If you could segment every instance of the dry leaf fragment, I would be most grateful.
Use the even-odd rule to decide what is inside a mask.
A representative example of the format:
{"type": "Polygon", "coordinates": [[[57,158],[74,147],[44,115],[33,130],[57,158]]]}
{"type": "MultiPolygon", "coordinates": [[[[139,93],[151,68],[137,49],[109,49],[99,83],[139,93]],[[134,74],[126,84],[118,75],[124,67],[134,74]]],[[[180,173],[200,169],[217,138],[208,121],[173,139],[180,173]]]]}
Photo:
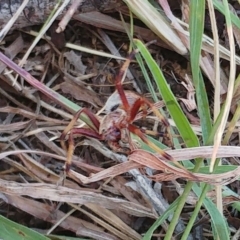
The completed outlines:
{"type": "Polygon", "coordinates": [[[98,97],[96,93],[82,86],[80,87],[77,85],[72,83],[66,82],[63,83],[59,85],[63,93],[71,94],[71,96],[80,101],[83,101],[91,104],[95,107],[98,108],[98,106],[103,106],[103,104],[101,100],[98,97]]]}
{"type": "Polygon", "coordinates": [[[81,56],[82,55],[77,55],[73,50],[69,52],[65,52],[64,55],[70,63],[71,64],[75,67],[75,69],[81,73],[81,74],[85,74],[86,68],[86,66],[82,63],[81,56]]]}
{"type": "Polygon", "coordinates": [[[192,78],[190,81],[190,78],[188,74],[185,74],[184,78],[186,82],[183,82],[182,80],[181,84],[186,88],[187,92],[187,99],[181,98],[179,98],[185,105],[190,113],[192,111],[196,109],[197,109],[197,107],[195,99],[195,90],[192,83],[192,78]]]}

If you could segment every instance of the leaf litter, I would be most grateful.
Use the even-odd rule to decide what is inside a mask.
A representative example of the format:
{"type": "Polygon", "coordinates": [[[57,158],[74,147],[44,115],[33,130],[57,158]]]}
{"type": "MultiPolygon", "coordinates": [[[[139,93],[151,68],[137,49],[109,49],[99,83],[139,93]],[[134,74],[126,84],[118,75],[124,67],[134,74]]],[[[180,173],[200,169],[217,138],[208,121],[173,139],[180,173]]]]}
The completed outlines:
{"type": "MultiPolygon", "coordinates": [[[[63,166],[67,155],[60,147],[58,140],[50,141],[58,138],[72,117],[72,113],[76,111],[75,106],[67,108],[62,102],[52,100],[55,92],[46,91],[45,86],[61,92],[80,106],[90,108],[94,113],[101,112],[105,102],[105,110],[109,111],[114,105],[119,104],[119,97],[114,92],[112,72],[107,76],[91,75],[95,70],[93,65],[98,65],[111,67],[116,75],[119,65],[114,61],[106,62],[103,58],[83,52],[80,56],[76,51],[63,49],[58,50],[50,44],[45,48],[46,42],[39,42],[32,52],[23,68],[43,83],[43,87],[36,82],[35,86],[38,90],[48,94],[52,102],[45,98],[33,87],[30,74],[28,84],[19,80],[13,85],[15,76],[2,62],[0,66],[1,76],[1,81],[7,84],[0,92],[2,98],[8,103],[0,109],[1,130],[0,145],[2,152],[0,156],[2,161],[0,182],[1,200],[35,217],[81,236],[86,236],[96,239],[141,239],[141,235],[150,227],[152,222],[168,208],[169,204],[161,202],[153,188],[154,182],[170,181],[184,184],[188,180],[208,183],[214,185],[226,185],[238,179],[240,174],[237,165],[229,171],[210,174],[203,172],[188,174],[155,154],[142,150],[134,150],[129,157],[112,152],[106,144],[92,139],[80,139],[73,160],[73,165],[67,178],[63,181],[63,166]],[[90,76],[79,84],[65,80],[71,78],[78,78],[86,75],[90,76]],[[143,220],[143,225],[138,229],[134,227],[134,221],[143,220]],[[137,191],[127,185],[131,181],[136,181],[137,191]],[[36,64],[46,66],[50,66],[40,71],[35,68],[36,64]],[[65,205],[76,213],[64,218],[68,214],[65,205]],[[68,63],[63,62],[61,54],[67,59],[68,63]],[[35,109],[40,105],[40,111],[35,109]],[[54,78],[56,72],[60,73],[54,78]]],[[[109,47],[101,38],[96,29],[99,28],[113,40],[114,45],[121,49],[122,43],[128,44],[127,37],[121,21],[111,17],[112,21],[109,26],[109,14],[97,12],[81,14],[74,14],[71,29],[65,29],[65,38],[77,46],[81,41],[81,45],[98,50],[103,54],[109,47]],[[93,29],[83,22],[92,25],[93,29]],[[94,22],[97,17],[100,21],[94,22]]],[[[135,28],[136,35],[147,41],[158,38],[156,44],[149,47],[154,55],[158,50],[157,46],[161,46],[165,59],[169,53],[168,48],[180,53],[186,53],[186,33],[180,26],[174,25],[178,32],[168,30],[176,38],[179,45],[168,44],[155,36],[160,36],[159,29],[149,30],[153,27],[140,25],[135,28]]],[[[15,62],[19,62],[33,38],[26,33],[16,31],[6,35],[7,44],[2,48],[7,56],[15,62]]],[[[209,159],[213,150],[210,146],[197,148],[165,150],[177,161],[191,160],[199,157],[209,159]]],[[[232,160],[239,157],[239,146],[221,146],[218,150],[217,157],[232,160]]],[[[194,90],[188,87],[181,99],[193,116],[198,119],[195,108],[195,102],[193,98],[194,90]]],[[[202,68],[206,75],[214,85],[212,58],[206,55],[202,60],[202,68]]],[[[130,70],[137,79],[142,77],[139,70],[134,63],[130,70]]],[[[155,119],[148,115],[145,119],[148,128],[155,119]]],[[[177,234],[184,229],[185,223],[180,219],[177,234]]],[[[226,92],[226,85],[223,80],[221,87],[221,93],[226,92]]],[[[142,119],[143,114],[139,113],[137,118],[142,124],[146,124],[142,119]]],[[[129,91],[137,91],[128,83],[125,87],[129,91]]],[[[221,49],[223,55],[228,59],[227,49],[221,49]]],[[[214,47],[204,45],[210,54],[214,47]]],[[[169,226],[166,221],[161,227],[166,230],[169,226]]],[[[189,86],[189,78],[184,80],[185,86],[189,86]]],[[[178,61],[169,60],[173,67],[178,61]]],[[[37,223],[33,218],[34,228],[38,228],[37,223]]],[[[155,104],[164,107],[163,102],[159,102],[155,104]]],[[[167,15],[171,19],[171,14],[165,9],[167,15]]],[[[238,138],[237,131],[232,138],[238,138]]],[[[14,207],[8,210],[14,213],[14,207]]],[[[236,28],[235,32],[236,38],[238,33],[236,28]]],[[[232,104],[237,104],[237,98],[232,104]]],[[[199,122],[195,121],[196,128],[199,122]]],[[[232,197],[232,201],[238,201],[232,197]]],[[[188,171],[192,170],[189,166],[188,171]]]]}

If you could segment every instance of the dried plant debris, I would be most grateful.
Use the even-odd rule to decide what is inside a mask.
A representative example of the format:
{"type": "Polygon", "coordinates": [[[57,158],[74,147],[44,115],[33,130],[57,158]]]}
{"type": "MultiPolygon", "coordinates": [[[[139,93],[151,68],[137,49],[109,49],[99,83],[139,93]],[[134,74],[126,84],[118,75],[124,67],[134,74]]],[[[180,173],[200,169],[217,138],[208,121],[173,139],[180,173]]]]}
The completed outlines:
{"type": "Polygon", "coordinates": [[[65,82],[60,84],[61,89],[63,93],[71,94],[71,96],[77,100],[92,104],[94,107],[98,108],[98,106],[103,106],[103,104],[100,99],[95,92],[91,90],[86,87],[81,86],[81,87],[73,83],[72,83],[65,82]]]}
{"type": "MultiPolygon", "coordinates": [[[[2,0],[0,4],[0,193],[1,201],[4,205],[2,215],[47,235],[52,234],[67,237],[83,236],[93,239],[141,239],[159,217],[164,216],[170,205],[183,194],[188,183],[192,182],[197,186],[207,184],[211,187],[205,196],[214,204],[218,202],[217,188],[222,187],[224,193],[222,200],[225,218],[235,236],[240,226],[239,219],[240,215],[233,203],[239,202],[240,149],[239,144],[239,88],[237,80],[224,137],[229,136],[228,141],[217,150],[217,158],[221,159],[222,164],[216,168],[214,173],[210,173],[208,164],[213,152],[213,146],[203,146],[205,133],[201,125],[202,120],[197,99],[199,92],[195,87],[190,61],[189,21],[190,9],[187,1],[182,1],[181,6],[174,1],[161,0],[155,1],[106,0],[80,1],[44,1],[34,0],[30,1],[2,0]],[[132,51],[131,45],[137,39],[141,39],[163,73],[180,109],[184,114],[199,143],[199,147],[186,143],[176,127],[176,123],[166,110],[174,105],[170,100],[165,102],[154,81],[154,74],[148,70],[144,71],[137,63],[139,49],[132,51]],[[63,12],[53,15],[54,7],[61,2],[63,12]],[[201,161],[201,167],[195,172],[195,158],[201,161]],[[133,29],[130,20],[129,8],[133,13],[133,29]],[[149,73],[149,82],[145,81],[145,75],[149,73]]],[[[215,117],[216,104],[214,96],[215,88],[219,87],[219,107],[226,99],[230,66],[229,38],[223,14],[216,11],[219,42],[220,63],[219,67],[220,81],[216,81],[214,60],[215,52],[209,9],[207,7],[200,61],[200,66],[209,103],[201,108],[209,108],[211,118],[215,117]]],[[[183,233],[200,199],[192,189],[186,198],[185,207],[177,222],[174,234],[177,239],[183,233]]],[[[206,212],[207,206],[203,204],[194,229],[189,235],[189,239],[197,239],[202,234],[201,239],[212,239],[210,223],[211,215],[206,212]]],[[[171,213],[155,230],[152,239],[163,239],[171,224],[173,215],[171,213]]],[[[236,75],[240,73],[239,28],[234,25],[233,32],[236,43],[236,75]]],[[[240,6],[235,1],[229,1],[233,15],[238,18],[240,6]]],[[[143,66],[147,66],[148,61],[144,59],[143,66]]]]}

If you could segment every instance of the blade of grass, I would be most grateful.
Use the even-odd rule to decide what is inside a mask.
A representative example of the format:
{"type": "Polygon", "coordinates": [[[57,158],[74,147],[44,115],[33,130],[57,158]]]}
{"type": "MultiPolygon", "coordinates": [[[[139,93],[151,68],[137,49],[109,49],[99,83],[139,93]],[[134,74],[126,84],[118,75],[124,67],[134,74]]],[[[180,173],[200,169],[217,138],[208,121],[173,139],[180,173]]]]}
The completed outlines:
{"type": "Polygon", "coordinates": [[[240,102],[238,102],[237,105],[237,107],[231,120],[227,128],[227,130],[222,143],[224,144],[222,145],[227,145],[229,142],[229,140],[236,126],[238,121],[240,118],[240,102]]]}
{"type": "MultiPolygon", "coordinates": [[[[199,200],[196,206],[194,212],[198,213],[201,207],[202,203],[202,201],[209,214],[211,218],[213,228],[216,229],[216,234],[218,235],[219,239],[223,239],[226,240],[230,239],[229,229],[226,220],[219,211],[216,206],[210,199],[205,197],[206,194],[208,190],[209,185],[205,184],[205,185],[202,190],[202,188],[198,187],[196,183],[194,183],[193,189],[199,198],[199,200]]],[[[215,238],[213,239],[216,239],[216,235],[215,238]]],[[[195,220],[196,216],[194,219],[195,220]]]]}
{"type": "MultiPolygon", "coordinates": [[[[178,130],[185,143],[188,147],[192,147],[199,146],[199,142],[197,137],[193,131],[186,117],[182,111],[178,103],[170,89],[161,71],[156,63],[142,42],[138,40],[134,40],[135,44],[139,50],[147,64],[156,82],[162,97],[170,114],[174,120],[178,130]]],[[[193,183],[189,182],[188,183],[185,188],[185,190],[180,199],[172,220],[169,226],[168,230],[166,234],[165,239],[171,239],[174,230],[178,222],[180,214],[187,198],[192,187],[193,183]]],[[[196,171],[200,166],[201,161],[199,158],[194,169],[196,171]]]]}
{"type": "MultiPolygon", "coordinates": [[[[224,5],[221,1],[217,0],[213,0],[214,7],[220,12],[224,15],[225,13],[225,9],[224,5]]],[[[230,13],[230,18],[233,24],[239,28],[240,28],[240,20],[236,15],[231,12],[230,13]]]]}
{"type": "Polygon", "coordinates": [[[227,223],[222,215],[219,211],[214,203],[207,198],[206,197],[207,191],[208,193],[209,185],[205,183],[203,189],[198,187],[197,187],[196,183],[193,187],[194,191],[197,195],[199,198],[196,205],[195,205],[193,213],[192,212],[191,217],[185,230],[183,235],[182,236],[181,240],[183,240],[187,239],[198,215],[203,203],[211,218],[212,223],[212,227],[217,231],[213,231],[214,235],[215,233],[217,235],[213,238],[216,239],[222,239],[226,240],[230,239],[229,237],[229,233],[227,223]]]}
{"type": "MultiPolygon", "coordinates": [[[[193,132],[185,116],[182,112],[179,106],[172,93],[170,92],[165,80],[161,72],[157,71],[158,67],[156,69],[155,63],[151,58],[151,56],[143,45],[141,49],[139,45],[138,47],[142,55],[144,55],[144,59],[145,59],[152,74],[155,75],[155,79],[158,85],[161,94],[171,115],[174,120],[179,131],[181,136],[188,147],[200,145],[196,136],[193,132]],[[190,145],[187,143],[187,139],[193,140],[190,145]],[[179,121],[179,117],[182,117],[181,121],[179,121]],[[186,129],[188,134],[183,134],[187,132],[186,129]]],[[[209,109],[203,106],[208,106],[207,96],[206,96],[203,82],[202,80],[200,84],[199,78],[200,72],[199,66],[201,46],[201,42],[203,31],[203,23],[202,18],[204,15],[204,1],[201,2],[193,3],[193,7],[198,11],[193,11],[194,13],[198,12],[197,24],[200,24],[200,38],[199,37],[199,32],[195,35],[196,37],[191,40],[193,41],[192,46],[198,47],[195,52],[195,56],[199,56],[194,59],[193,65],[194,63],[195,79],[196,79],[195,84],[197,83],[197,94],[201,100],[201,109],[209,109]]],[[[164,239],[170,239],[179,218],[180,214],[185,202],[187,196],[192,187],[192,183],[188,183],[182,196],[177,210],[174,215],[173,220],[170,225],[167,233],[164,239]]],[[[203,111],[201,115],[205,117],[203,118],[206,128],[204,132],[206,136],[211,128],[210,114],[209,111],[207,113],[203,111]]],[[[201,160],[199,159],[198,163],[195,168],[199,168],[201,160]]],[[[199,30],[199,28],[194,28],[199,30]]],[[[207,139],[207,136],[204,138],[207,139]]]]}
{"type": "MultiPolygon", "coordinates": [[[[235,51],[232,22],[231,21],[231,15],[230,13],[228,1],[224,0],[223,2],[225,19],[226,21],[228,37],[229,37],[230,53],[230,69],[229,80],[227,97],[224,106],[223,110],[223,114],[218,128],[214,137],[214,147],[211,159],[210,166],[210,172],[213,172],[215,168],[219,163],[221,164],[220,158],[216,160],[216,157],[217,151],[220,146],[222,141],[222,137],[226,126],[228,116],[230,111],[232,99],[233,98],[235,83],[234,85],[236,69],[235,60],[235,51]]],[[[217,204],[219,211],[223,212],[222,199],[222,191],[217,186],[216,190],[216,194],[217,204]]],[[[218,236],[218,239],[220,239],[220,236],[218,236]]],[[[225,140],[227,140],[226,137],[225,140]]]]}
{"type": "MultiPolygon", "coordinates": [[[[219,39],[217,26],[215,13],[213,4],[212,0],[208,0],[208,6],[211,24],[212,32],[213,32],[214,46],[214,68],[215,80],[214,101],[213,120],[215,121],[220,112],[221,104],[220,97],[221,99],[221,93],[220,68],[219,46],[219,39]]],[[[222,190],[221,186],[215,186],[216,196],[217,201],[216,202],[217,207],[221,213],[223,210],[222,190]]],[[[221,165],[221,161],[219,158],[219,162],[221,165]]],[[[215,230],[214,225],[213,226],[213,230],[215,230]]]]}
{"type": "Polygon", "coordinates": [[[170,23],[167,21],[165,15],[164,17],[162,13],[160,13],[150,4],[148,0],[137,1],[129,0],[123,0],[127,5],[132,12],[143,22],[159,37],[165,42],[169,45],[177,52],[183,55],[187,53],[187,49],[186,48],[183,44],[179,37],[176,33],[172,28],[170,23]]]}
{"type": "MultiPolygon", "coordinates": [[[[202,190],[198,192],[197,193],[197,189],[195,187],[194,192],[199,196],[200,194],[200,197],[195,208],[184,233],[182,237],[183,240],[187,238],[199,212],[203,202],[205,206],[209,214],[210,214],[213,228],[213,232],[215,235],[215,239],[229,239],[229,235],[228,228],[227,224],[225,220],[222,216],[222,213],[220,213],[214,204],[208,199],[206,199],[206,194],[208,190],[208,184],[205,184],[202,190]]],[[[195,38],[195,34],[194,29],[199,29],[199,27],[192,25],[195,27],[192,29],[190,29],[190,35],[192,34],[195,38]]],[[[196,20],[196,13],[199,12],[199,6],[194,13],[193,22],[196,20]]],[[[195,49],[197,48],[194,45],[196,42],[192,41],[193,47],[195,49]]],[[[193,68],[193,65],[192,60],[195,60],[191,58],[191,63],[193,68]]],[[[205,140],[206,140],[210,137],[206,135],[205,140]]],[[[195,61],[196,66],[197,68],[197,64],[195,61]]],[[[202,23],[203,25],[203,20],[202,23]]]]}
{"type": "Polygon", "coordinates": [[[48,238],[33,230],[24,226],[14,222],[0,215],[0,238],[6,240],[23,240],[21,239],[30,240],[34,239],[41,240],[50,240],[50,238],[48,238]]]}
{"type": "Polygon", "coordinates": [[[136,54],[136,58],[141,69],[141,71],[143,74],[143,75],[148,87],[148,89],[155,103],[156,102],[158,101],[158,98],[153,86],[151,83],[151,81],[148,73],[146,69],[142,58],[140,54],[136,54]]]}
{"type": "MultiPolygon", "coordinates": [[[[219,115],[213,126],[208,138],[206,145],[212,145],[214,139],[214,135],[215,135],[218,128],[220,124],[223,113],[223,111],[225,107],[225,103],[224,103],[221,108],[219,115]]],[[[240,76],[239,74],[236,80],[235,79],[234,93],[234,95],[237,90],[240,84],[240,76]]]]}
{"type": "MultiPolygon", "coordinates": [[[[38,35],[35,38],[31,45],[27,50],[27,51],[24,55],[20,62],[19,61],[19,66],[22,67],[25,63],[28,57],[32,51],[33,49],[43,36],[46,32],[57,17],[60,13],[66,7],[69,2],[69,0],[65,0],[63,3],[61,0],[58,0],[58,1],[54,7],[50,14],[46,20],[44,24],[40,30],[38,35]],[[62,2],[62,6],[61,4],[62,2]]],[[[16,77],[17,79],[17,76],[16,77]]]]}
{"type": "MultiPolygon", "coordinates": [[[[160,100],[158,98],[156,92],[152,83],[151,79],[145,66],[141,55],[140,54],[136,54],[136,58],[143,74],[148,87],[148,89],[155,103],[156,102],[160,100]]],[[[178,149],[181,145],[178,138],[173,137],[172,139],[173,141],[174,147],[178,147],[178,149]]],[[[155,145],[159,146],[161,148],[158,143],[158,141],[154,141],[154,139],[152,138],[148,138],[153,142],[155,142],[155,145]]],[[[173,128],[170,129],[172,135],[176,134],[175,133],[173,128]]],[[[162,115],[165,116],[165,114],[163,110],[161,109],[159,109],[162,115]]],[[[143,148],[144,150],[144,147],[143,148]]]]}
{"type": "MultiPolygon", "coordinates": [[[[159,100],[157,96],[156,92],[154,88],[147,70],[145,66],[141,55],[140,54],[136,54],[136,58],[143,74],[143,75],[148,87],[148,89],[154,101],[154,102],[158,102],[159,100]]],[[[178,138],[173,138],[174,147],[175,146],[180,146],[180,142],[179,142],[178,138]]],[[[163,148],[159,146],[158,141],[154,141],[154,139],[150,137],[148,138],[152,141],[150,142],[155,142],[155,146],[156,145],[163,149],[163,148]]],[[[159,110],[164,117],[165,115],[164,110],[160,109],[159,110]]],[[[171,130],[171,134],[175,134],[173,129],[171,127],[170,132],[171,130]]],[[[141,144],[143,143],[140,140],[141,144]]],[[[145,149],[144,147],[141,149],[145,149]]],[[[142,146],[144,146],[143,144],[142,146]]],[[[165,147],[166,149],[166,146],[165,147]]]]}
{"type": "Polygon", "coordinates": [[[160,93],[162,97],[171,116],[175,122],[178,130],[185,143],[188,147],[194,147],[199,146],[198,138],[197,137],[193,131],[186,117],[182,111],[177,101],[169,87],[161,71],[149,52],[145,46],[140,40],[134,39],[134,43],[140,52],[147,64],[154,78],[158,87],[160,93]]]}
{"type": "MultiPolygon", "coordinates": [[[[230,139],[231,131],[233,131],[235,125],[239,118],[239,104],[240,106],[239,102],[237,105],[237,109],[236,109],[233,117],[231,121],[228,126],[227,131],[224,138],[223,143],[223,145],[226,145],[228,142],[229,137],[230,139]]],[[[215,124],[209,137],[208,142],[213,141],[213,138],[216,131],[219,126],[222,114],[223,114],[223,110],[225,106],[225,103],[224,103],[221,109],[221,111],[217,120],[215,124]]],[[[238,90],[240,83],[240,76],[239,74],[236,80],[235,79],[234,88],[234,94],[232,95],[235,95],[238,90]]]]}
{"type": "MultiPolygon", "coordinates": [[[[66,43],[65,47],[79,51],[103,57],[116,59],[119,60],[127,60],[124,58],[119,56],[115,56],[115,55],[109,53],[96,50],[86,47],[77,44],[73,44],[68,42],[69,43],[66,43]]],[[[32,30],[30,31],[23,30],[21,29],[20,31],[30,35],[33,36],[37,37],[39,34],[40,33],[32,30]]],[[[49,40],[50,42],[51,38],[48,36],[43,36],[41,39],[49,40]]]]}
{"type": "Polygon", "coordinates": [[[207,140],[212,127],[210,113],[209,105],[206,91],[202,75],[200,71],[200,65],[201,49],[203,33],[204,22],[205,12],[205,0],[199,0],[191,3],[190,8],[190,23],[189,29],[190,33],[190,59],[193,78],[193,83],[196,91],[196,95],[199,115],[201,123],[203,139],[204,144],[207,140]]]}
{"type": "MultiPolygon", "coordinates": [[[[201,49],[203,32],[205,11],[205,0],[198,0],[196,1],[191,1],[190,6],[190,22],[189,26],[190,36],[190,59],[193,78],[193,83],[196,91],[196,95],[201,124],[203,135],[203,140],[206,141],[210,132],[211,128],[211,123],[209,107],[205,88],[199,66],[200,66],[201,49]]],[[[199,210],[194,212],[194,214],[191,218],[183,234],[182,239],[186,239],[187,238],[194,223],[199,210]]],[[[188,182],[184,190],[183,195],[188,195],[193,185],[193,182],[188,182]]],[[[179,217],[181,212],[184,205],[184,201],[183,196],[180,201],[181,210],[176,211],[174,217],[179,217]]],[[[199,159],[194,169],[198,170],[201,164],[199,159]]],[[[175,228],[174,224],[171,223],[170,226],[175,228]]],[[[173,235],[169,234],[167,240],[173,235]]],[[[202,199],[204,199],[206,195],[202,195],[202,199]]]]}
{"type": "Polygon", "coordinates": [[[203,142],[205,145],[209,137],[209,135],[212,129],[212,123],[210,111],[210,107],[209,103],[205,86],[201,72],[199,72],[198,87],[197,89],[196,87],[196,95],[198,110],[202,132],[202,136],[203,142]]]}
{"type": "Polygon", "coordinates": [[[229,113],[232,99],[234,90],[234,84],[236,71],[235,56],[235,45],[234,41],[232,23],[231,23],[229,6],[228,5],[228,1],[224,0],[223,2],[225,9],[224,13],[227,27],[227,31],[229,39],[230,51],[230,71],[229,78],[228,91],[223,112],[223,116],[220,123],[219,127],[217,130],[215,137],[213,153],[211,158],[210,169],[211,173],[213,171],[215,163],[217,151],[221,143],[222,136],[223,134],[229,113]]]}
{"type": "Polygon", "coordinates": [[[152,239],[152,236],[154,232],[165,220],[169,218],[169,216],[173,213],[177,206],[178,200],[178,199],[176,200],[171,204],[166,212],[157,219],[154,223],[148,230],[145,234],[143,238],[141,239],[144,240],[148,240],[152,239]]]}
{"type": "MultiPolygon", "coordinates": [[[[216,174],[223,173],[227,173],[227,172],[235,170],[238,167],[235,165],[219,165],[221,166],[217,166],[214,172],[216,174]]],[[[201,167],[198,172],[199,173],[209,174],[209,166],[204,166],[206,167],[201,167]]]]}

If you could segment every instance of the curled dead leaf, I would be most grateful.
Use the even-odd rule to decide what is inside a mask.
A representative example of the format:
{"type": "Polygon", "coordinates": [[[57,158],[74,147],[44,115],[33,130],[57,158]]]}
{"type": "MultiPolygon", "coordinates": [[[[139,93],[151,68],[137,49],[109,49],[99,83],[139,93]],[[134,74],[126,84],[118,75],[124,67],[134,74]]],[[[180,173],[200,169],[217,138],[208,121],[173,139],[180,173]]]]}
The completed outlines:
{"type": "MultiPolygon", "coordinates": [[[[199,182],[205,182],[214,185],[226,185],[238,179],[240,175],[240,167],[237,167],[233,170],[223,173],[216,174],[212,174],[194,173],[188,174],[183,170],[173,166],[170,163],[160,159],[158,156],[143,150],[138,149],[132,152],[129,156],[129,161],[119,164],[99,172],[88,177],[85,176],[70,169],[69,177],[74,179],[78,182],[85,183],[89,183],[98,181],[106,178],[120,175],[133,169],[148,167],[160,171],[161,173],[157,175],[151,176],[155,181],[163,181],[172,180],[180,178],[187,180],[199,182]]],[[[183,149],[168,150],[167,153],[171,155],[176,161],[181,161],[188,160],[196,158],[208,158],[212,156],[213,146],[205,146],[203,147],[199,147],[183,149]]],[[[217,158],[226,157],[233,157],[240,156],[240,147],[234,146],[220,146],[217,153],[217,158]]],[[[35,153],[40,154],[44,156],[46,155],[54,158],[64,160],[65,158],[55,154],[50,154],[45,152],[32,150],[19,150],[17,151],[12,151],[4,152],[0,154],[0,159],[1,159],[9,155],[23,153],[35,153]]]]}
{"type": "Polygon", "coordinates": [[[149,167],[155,170],[161,171],[161,173],[151,176],[152,179],[156,181],[167,181],[174,180],[180,178],[191,181],[201,182],[205,182],[214,185],[226,185],[236,180],[240,175],[240,167],[228,172],[216,174],[210,174],[194,173],[188,174],[184,171],[172,165],[164,160],[149,152],[142,150],[136,150],[129,156],[129,160],[136,162],[143,166],[149,167]]]}

